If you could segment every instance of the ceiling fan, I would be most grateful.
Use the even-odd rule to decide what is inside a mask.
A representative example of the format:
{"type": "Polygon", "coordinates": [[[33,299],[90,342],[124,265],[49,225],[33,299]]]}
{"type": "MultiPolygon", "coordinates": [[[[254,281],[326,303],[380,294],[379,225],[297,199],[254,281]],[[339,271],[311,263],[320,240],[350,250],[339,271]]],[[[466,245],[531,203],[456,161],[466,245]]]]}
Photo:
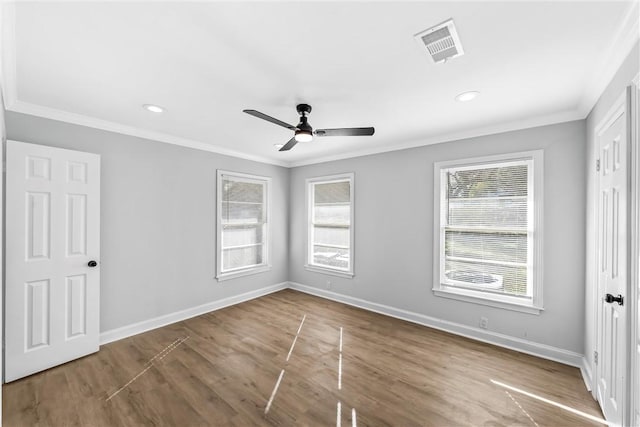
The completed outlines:
{"type": "Polygon", "coordinates": [[[289,124],[260,112],[256,110],[248,109],[242,111],[248,114],[257,117],[288,129],[294,131],[294,137],[289,140],[279,151],[287,151],[294,147],[299,142],[310,142],[314,135],[318,137],[335,136],[369,136],[374,134],[375,130],[373,127],[345,128],[323,129],[318,129],[314,130],[308,122],[307,116],[311,111],[311,106],[307,104],[299,104],[296,108],[300,116],[300,122],[295,126],[289,124]]]}

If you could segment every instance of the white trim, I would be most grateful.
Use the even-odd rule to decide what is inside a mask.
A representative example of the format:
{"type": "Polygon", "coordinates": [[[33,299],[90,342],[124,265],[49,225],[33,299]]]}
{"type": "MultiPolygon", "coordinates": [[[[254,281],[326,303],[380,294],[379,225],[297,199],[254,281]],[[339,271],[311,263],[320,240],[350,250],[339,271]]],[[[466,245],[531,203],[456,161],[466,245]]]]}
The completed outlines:
{"type": "MultiPolygon", "coordinates": [[[[218,282],[221,282],[241,277],[248,276],[265,272],[269,271],[273,268],[270,264],[264,265],[260,265],[226,273],[221,273],[217,274],[216,278],[218,282]]],[[[221,261],[217,260],[217,264],[221,261]]]]}
{"type": "Polygon", "coordinates": [[[339,269],[324,268],[319,266],[306,264],[303,267],[307,270],[312,272],[331,275],[341,277],[348,278],[352,278],[355,276],[352,272],[337,270],[339,269]]]}
{"type": "Polygon", "coordinates": [[[586,357],[582,357],[581,365],[580,366],[580,370],[583,380],[588,391],[591,392],[592,390],[593,379],[592,374],[591,367],[590,369],[589,363],[586,357]]]}
{"type": "Polygon", "coordinates": [[[639,2],[636,0],[630,2],[624,17],[620,23],[617,33],[612,38],[608,47],[600,56],[601,62],[600,66],[591,67],[594,71],[583,93],[582,99],[579,104],[578,111],[585,117],[588,115],[608,85],[622,65],[640,37],[640,9],[639,2]]]}
{"type": "MultiPolygon", "coordinates": [[[[0,343],[4,343],[4,291],[5,287],[4,272],[4,189],[4,164],[5,166],[4,152],[6,145],[6,127],[4,113],[4,87],[0,80],[0,167],[2,168],[0,171],[0,282],[1,286],[0,291],[0,343]]],[[[4,351],[0,349],[0,384],[4,383],[4,351]]],[[[4,17],[5,5],[0,5],[0,23],[4,17]]],[[[0,408],[0,425],[2,425],[2,408],[0,408]]],[[[2,402],[2,388],[0,385],[0,402],[2,402]]]]}
{"type": "Polygon", "coordinates": [[[640,233],[640,120],[638,116],[640,112],[640,73],[632,80],[629,111],[630,147],[631,158],[630,183],[630,203],[631,207],[630,232],[631,239],[630,256],[630,290],[628,296],[628,303],[630,315],[629,347],[631,356],[629,361],[630,365],[630,381],[628,393],[629,397],[629,419],[630,425],[639,421],[636,416],[640,417],[640,358],[637,350],[640,346],[640,319],[638,303],[640,299],[640,241],[638,237],[640,233]]]}
{"type": "Polygon", "coordinates": [[[197,306],[156,317],[100,333],[100,344],[102,345],[155,329],[184,320],[207,313],[267,295],[287,288],[288,282],[284,282],[233,296],[210,302],[197,306]]]}
{"type": "Polygon", "coordinates": [[[531,314],[539,315],[544,309],[543,307],[535,306],[528,304],[518,303],[515,298],[502,300],[503,295],[499,294],[492,294],[485,292],[474,292],[473,290],[461,289],[450,287],[444,287],[442,288],[434,288],[433,292],[436,296],[463,301],[471,303],[480,304],[503,309],[531,314]]]}
{"type": "Polygon", "coordinates": [[[305,263],[304,267],[309,271],[348,278],[354,277],[355,273],[355,201],[355,174],[352,172],[346,173],[307,178],[305,182],[306,217],[307,217],[306,226],[307,227],[306,234],[307,238],[306,243],[305,263]],[[313,232],[312,221],[313,203],[311,190],[311,186],[320,183],[345,182],[349,182],[350,190],[350,213],[349,236],[350,240],[349,245],[349,270],[338,269],[320,265],[312,264],[311,260],[312,232],[313,232]]]}
{"type": "Polygon", "coordinates": [[[359,150],[321,157],[316,157],[288,163],[287,167],[291,168],[352,158],[391,152],[442,143],[486,136],[494,136],[498,134],[563,123],[579,120],[583,120],[586,116],[577,110],[572,110],[531,118],[524,118],[505,123],[480,127],[458,132],[449,133],[433,136],[428,136],[416,139],[409,140],[403,143],[395,144],[387,144],[383,146],[359,150]]]}
{"type": "Polygon", "coordinates": [[[583,372],[583,376],[590,377],[590,370],[584,363],[583,355],[567,350],[461,324],[443,320],[417,313],[340,294],[293,282],[284,282],[175,312],[100,333],[100,344],[104,345],[122,339],[178,322],[273,293],[287,288],[302,292],[396,318],[494,345],[580,368],[583,372]]]}
{"type": "Polygon", "coordinates": [[[176,136],[160,132],[152,131],[88,116],[16,100],[8,100],[7,110],[20,113],[69,123],[150,140],[219,154],[269,164],[281,166],[287,166],[287,162],[272,159],[266,157],[251,155],[238,151],[199,141],[176,136]]]}
{"type": "Polygon", "coordinates": [[[576,367],[581,367],[583,355],[567,350],[486,330],[436,318],[422,314],[401,309],[309,286],[294,282],[289,282],[289,288],[330,300],[335,301],[367,310],[454,334],[468,338],[524,353],[576,367]]]}
{"type": "Polygon", "coordinates": [[[271,207],[272,177],[267,177],[218,169],[216,181],[216,258],[216,278],[219,282],[249,275],[261,273],[271,269],[270,255],[271,251],[271,207]],[[230,271],[222,272],[222,259],[223,255],[222,244],[222,182],[224,176],[231,177],[237,181],[256,183],[260,183],[264,185],[263,196],[263,232],[264,232],[262,245],[263,249],[262,258],[263,263],[254,266],[250,266],[230,271]]]}
{"type": "Polygon", "coordinates": [[[544,209],[544,150],[539,150],[528,151],[445,161],[434,163],[434,194],[433,198],[434,220],[433,228],[434,232],[433,247],[433,274],[432,291],[437,296],[461,300],[467,302],[485,305],[538,315],[543,309],[543,265],[544,231],[543,227],[544,209]],[[441,193],[446,190],[442,181],[443,170],[458,169],[466,169],[499,163],[510,163],[525,161],[529,164],[529,197],[534,209],[529,214],[528,246],[532,259],[527,265],[531,265],[532,282],[530,283],[532,295],[529,302],[504,294],[495,294],[446,286],[441,265],[444,247],[443,218],[444,213],[441,209],[441,193]]]}
{"type": "MultiPolygon", "coordinates": [[[[10,111],[44,118],[146,139],[243,159],[290,168],[345,159],[421,147],[435,144],[522,130],[585,119],[585,115],[577,110],[551,114],[536,118],[525,118],[507,123],[475,128],[460,132],[452,132],[440,135],[411,140],[397,144],[387,144],[378,147],[362,149],[344,153],[295,161],[278,160],[266,157],[251,155],[242,152],[195,140],[188,139],[172,135],[99,119],[88,116],[16,100],[6,97],[6,109],[10,111]]],[[[10,68],[8,64],[5,68],[10,68]]]]}

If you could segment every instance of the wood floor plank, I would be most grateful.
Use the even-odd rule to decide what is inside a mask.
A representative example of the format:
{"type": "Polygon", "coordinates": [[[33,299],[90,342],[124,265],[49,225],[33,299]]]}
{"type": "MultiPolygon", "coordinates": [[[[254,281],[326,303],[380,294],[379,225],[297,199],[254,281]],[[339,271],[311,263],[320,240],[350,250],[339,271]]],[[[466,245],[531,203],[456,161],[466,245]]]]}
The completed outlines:
{"type": "Polygon", "coordinates": [[[342,426],[351,426],[353,409],[359,426],[585,426],[599,423],[496,384],[494,380],[602,419],[599,407],[585,388],[578,369],[290,290],[286,290],[102,346],[100,352],[3,386],[3,420],[6,426],[130,426],[147,425],[170,426],[248,426],[335,425],[340,401],[342,426]],[[272,394],[273,400],[268,412],[264,413],[272,394]],[[274,393],[279,376],[284,371],[282,379],[274,393]],[[340,328],[342,328],[342,349],[340,353],[340,328]],[[341,365],[340,390],[337,382],[341,365]]]}

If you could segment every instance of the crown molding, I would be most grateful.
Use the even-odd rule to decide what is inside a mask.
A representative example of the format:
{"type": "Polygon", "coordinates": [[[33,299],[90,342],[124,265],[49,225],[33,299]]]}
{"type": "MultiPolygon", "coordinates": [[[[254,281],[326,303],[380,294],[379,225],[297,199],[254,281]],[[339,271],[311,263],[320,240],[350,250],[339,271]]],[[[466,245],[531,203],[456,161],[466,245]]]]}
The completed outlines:
{"type": "Polygon", "coordinates": [[[160,132],[151,131],[131,126],[52,108],[29,103],[17,100],[10,100],[5,108],[10,111],[35,116],[88,127],[160,142],[229,156],[257,162],[287,167],[287,162],[279,161],[264,157],[253,155],[203,142],[180,137],[160,132]]]}
{"type": "Polygon", "coordinates": [[[470,130],[411,140],[403,143],[368,149],[355,150],[350,152],[298,161],[279,161],[264,157],[256,156],[206,143],[148,130],[99,119],[92,117],[11,99],[7,96],[5,110],[78,125],[180,146],[248,160],[290,168],[382,153],[471,138],[549,125],[583,119],[585,117],[578,111],[571,111],[483,127],[470,130]]]}
{"type": "Polygon", "coordinates": [[[584,119],[585,117],[579,110],[573,110],[542,116],[483,127],[476,128],[459,132],[451,133],[430,137],[414,139],[404,143],[389,146],[360,150],[317,158],[291,162],[288,167],[296,167],[345,159],[389,152],[460,140],[515,131],[584,119]]]}
{"type": "Polygon", "coordinates": [[[608,47],[603,53],[600,66],[595,68],[591,78],[586,87],[579,105],[578,109],[585,117],[589,114],[600,97],[640,38],[640,0],[633,0],[630,4],[617,32],[612,39],[608,47]]]}
{"type": "Polygon", "coordinates": [[[0,2],[0,16],[2,27],[0,34],[0,46],[2,50],[0,69],[0,83],[4,92],[5,110],[11,111],[79,125],[156,141],[248,160],[290,168],[400,150],[482,136],[583,119],[587,116],[640,37],[640,0],[633,0],[608,48],[602,56],[601,66],[597,67],[585,90],[576,110],[568,111],[457,132],[410,140],[402,143],[389,146],[358,150],[340,154],[297,161],[283,161],[225,148],[212,144],[145,129],[71,112],[22,101],[18,99],[17,86],[15,28],[15,3],[11,1],[0,2]]]}

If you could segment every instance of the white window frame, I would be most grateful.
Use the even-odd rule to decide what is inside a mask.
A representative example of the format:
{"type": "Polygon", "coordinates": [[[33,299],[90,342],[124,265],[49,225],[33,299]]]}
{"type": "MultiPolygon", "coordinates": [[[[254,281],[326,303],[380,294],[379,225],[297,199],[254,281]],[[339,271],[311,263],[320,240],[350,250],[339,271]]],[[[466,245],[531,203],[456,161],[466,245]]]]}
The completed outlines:
{"type": "Polygon", "coordinates": [[[348,278],[354,277],[354,258],[355,250],[354,227],[355,223],[354,194],[355,182],[354,177],[354,173],[339,174],[306,179],[307,220],[307,234],[306,257],[305,268],[310,271],[348,278]],[[348,180],[350,187],[350,197],[349,256],[349,269],[334,268],[323,265],[313,264],[313,216],[314,192],[312,191],[313,185],[337,182],[343,182],[348,180]]]}
{"type": "Polygon", "coordinates": [[[529,151],[448,161],[434,163],[434,259],[433,292],[437,296],[532,314],[539,314],[543,309],[543,210],[544,159],[543,150],[529,151]],[[526,161],[530,163],[528,181],[529,185],[528,192],[534,207],[529,210],[528,227],[528,252],[532,259],[528,269],[527,277],[530,289],[530,298],[525,298],[451,286],[447,286],[444,279],[443,265],[444,261],[444,246],[446,217],[441,206],[441,202],[447,183],[444,177],[448,169],[460,169],[481,166],[520,161],[526,161]]]}
{"type": "Polygon", "coordinates": [[[216,209],[217,213],[216,244],[217,249],[216,256],[216,277],[219,282],[243,276],[265,272],[271,269],[270,257],[271,231],[270,223],[271,195],[271,178],[267,177],[223,170],[217,170],[217,184],[216,209]],[[222,183],[225,178],[231,178],[237,181],[255,183],[260,183],[264,185],[263,210],[264,221],[263,224],[263,256],[261,264],[249,266],[223,271],[222,228],[222,183]]]}

